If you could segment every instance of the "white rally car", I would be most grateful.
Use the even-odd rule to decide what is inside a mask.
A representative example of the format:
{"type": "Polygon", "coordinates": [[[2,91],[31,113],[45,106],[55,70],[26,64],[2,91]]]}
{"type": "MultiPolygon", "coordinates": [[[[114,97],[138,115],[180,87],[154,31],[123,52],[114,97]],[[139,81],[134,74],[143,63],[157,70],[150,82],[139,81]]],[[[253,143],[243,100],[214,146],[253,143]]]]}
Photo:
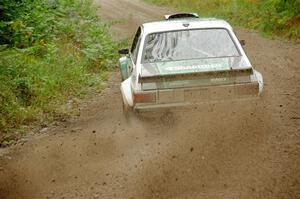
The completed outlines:
{"type": "Polygon", "coordinates": [[[123,49],[118,52],[123,56],[119,59],[119,65],[122,77],[121,90],[123,101],[123,106],[126,113],[129,110],[137,110],[161,108],[165,107],[169,108],[195,104],[206,101],[223,100],[238,98],[247,98],[260,95],[263,89],[263,80],[262,76],[258,71],[254,70],[242,47],[243,42],[239,41],[232,28],[226,21],[212,18],[200,18],[197,14],[185,13],[180,14],[168,15],[164,21],[153,22],[144,24],[139,27],[134,38],[131,49],[123,49]]]}

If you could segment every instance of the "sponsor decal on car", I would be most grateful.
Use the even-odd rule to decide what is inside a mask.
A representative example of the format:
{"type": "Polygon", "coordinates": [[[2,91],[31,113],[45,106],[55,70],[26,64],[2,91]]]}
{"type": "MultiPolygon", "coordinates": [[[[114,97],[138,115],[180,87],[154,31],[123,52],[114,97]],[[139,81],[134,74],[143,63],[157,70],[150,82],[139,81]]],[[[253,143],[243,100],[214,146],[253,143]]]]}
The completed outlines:
{"type": "Polygon", "coordinates": [[[174,62],[171,66],[171,64],[163,65],[158,64],[157,67],[159,71],[160,74],[180,74],[185,73],[202,72],[211,71],[226,70],[230,70],[230,64],[226,61],[220,61],[219,59],[219,62],[214,62],[194,63],[196,62],[177,63],[175,66],[174,62]]]}
{"type": "MultiPolygon", "coordinates": [[[[187,71],[185,70],[192,71],[200,71],[207,70],[220,69],[224,67],[222,64],[207,64],[205,65],[200,65],[184,66],[167,67],[164,69],[167,71],[173,72],[171,71],[187,71]]],[[[227,70],[227,67],[226,68],[227,70]]]]}
{"type": "Polygon", "coordinates": [[[163,75],[176,74],[195,73],[199,72],[218,71],[222,71],[231,70],[232,66],[238,67],[245,64],[243,63],[241,57],[231,57],[227,58],[223,58],[205,59],[174,61],[170,61],[154,63],[147,63],[142,65],[142,75],[145,76],[163,75]]]}

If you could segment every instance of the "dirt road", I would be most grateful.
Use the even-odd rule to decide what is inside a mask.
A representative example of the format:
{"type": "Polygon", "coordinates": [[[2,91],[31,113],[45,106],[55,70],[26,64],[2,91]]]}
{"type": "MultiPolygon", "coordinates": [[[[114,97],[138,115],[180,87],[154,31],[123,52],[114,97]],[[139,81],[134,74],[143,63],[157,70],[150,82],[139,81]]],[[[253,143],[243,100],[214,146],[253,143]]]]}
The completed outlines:
{"type": "MultiPolygon", "coordinates": [[[[112,73],[106,89],[81,107],[81,116],[44,131],[40,135],[36,135],[23,145],[16,146],[1,152],[0,161],[0,199],[20,198],[24,199],[39,198],[133,198],[137,199],[152,198],[193,198],[209,199],[213,198],[228,199],[268,199],[293,199],[300,198],[300,155],[300,45],[272,40],[260,37],[257,33],[238,30],[239,38],[247,40],[246,51],[253,64],[265,77],[265,92],[261,99],[253,101],[203,105],[194,110],[184,112],[168,113],[155,118],[127,121],[123,118],[119,90],[120,79],[118,71],[112,73]]],[[[99,12],[105,21],[126,18],[126,24],[114,26],[116,39],[131,36],[138,24],[160,18],[163,14],[172,12],[165,8],[150,6],[135,0],[98,0],[95,4],[100,5],[99,12]]]]}

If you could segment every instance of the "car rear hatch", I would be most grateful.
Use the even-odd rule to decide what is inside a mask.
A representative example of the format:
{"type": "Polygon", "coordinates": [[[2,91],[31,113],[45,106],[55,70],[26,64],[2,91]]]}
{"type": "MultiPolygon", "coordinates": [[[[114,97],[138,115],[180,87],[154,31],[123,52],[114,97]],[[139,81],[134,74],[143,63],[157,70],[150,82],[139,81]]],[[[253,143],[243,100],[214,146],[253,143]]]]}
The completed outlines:
{"type": "Polygon", "coordinates": [[[220,58],[170,62],[152,63],[143,64],[141,74],[139,77],[139,82],[141,85],[142,93],[147,93],[151,100],[147,101],[136,101],[136,106],[162,105],[164,104],[169,105],[173,103],[175,105],[179,103],[184,105],[213,100],[220,100],[244,97],[257,96],[259,87],[251,66],[247,66],[242,57],[230,57],[228,58],[220,58]]]}

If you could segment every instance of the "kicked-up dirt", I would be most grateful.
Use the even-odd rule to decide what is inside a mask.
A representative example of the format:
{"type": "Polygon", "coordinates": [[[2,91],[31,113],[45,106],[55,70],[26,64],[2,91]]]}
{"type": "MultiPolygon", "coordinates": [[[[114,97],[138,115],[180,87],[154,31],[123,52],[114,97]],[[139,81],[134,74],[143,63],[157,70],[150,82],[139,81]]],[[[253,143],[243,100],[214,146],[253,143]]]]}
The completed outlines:
{"type": "MultiPolygon", "coordinates": [[[[238,38],[247,40],[245,49],[252,63],[264,76],[265,88],[263,96],[259,99],[247,101],[234,101],[219,103],[204,104],[194,109],[163,113],[153,117],[133,118],[129,120],[124,119],[119,88],[120,76],[118,71],[112,72],[106,88],[92,99],[82,108],[80,117],[66,122],[56,128],[43,129],[41,135],[36,135],[24,144],[12,147],[0,153],[0,199],[65,198],[128,198],[143,199],[153,198],[246,199],[293,199],[300,198],[300,55],[300,45],[263,38],[256,33],[237,29],[238,38]]],[[[126,23],[114,25],[113,29],[116,39],[130,37],[140,23],[160,19],[172,10],[146,4],[136,0],[97,0],[94,5],[99,6],[99,13],[105,21],[125,19],[126,23]]]]}

